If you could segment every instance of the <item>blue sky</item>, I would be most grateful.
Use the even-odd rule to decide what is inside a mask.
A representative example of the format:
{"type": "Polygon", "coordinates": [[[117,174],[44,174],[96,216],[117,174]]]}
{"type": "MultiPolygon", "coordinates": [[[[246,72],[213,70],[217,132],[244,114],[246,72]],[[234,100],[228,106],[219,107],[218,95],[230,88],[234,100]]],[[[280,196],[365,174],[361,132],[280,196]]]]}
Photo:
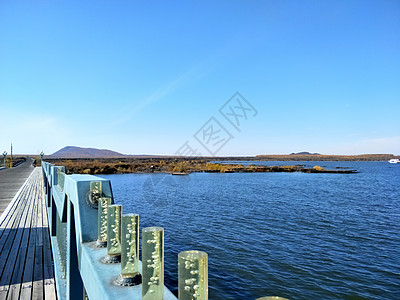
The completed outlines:
{"type": "Polygon", "coordinates": [[[317,152],[327,154],[400,153],[400,1],[367,1],[108,1],[0,1],[0,151],[7,149],[12,141],[15,152],[35,154],[43,151],[49,154],[67,145],[110,149],[128,154],[174,154],[186,141],[205,156],[210,152],[193,136],[213,116],[233,137],[217,151],[216,155],[237,155],[280,154],[302,151],[317,152]],[[238,90],[258,113],[241,119],[239,132],[218,111],[238,90]]]}

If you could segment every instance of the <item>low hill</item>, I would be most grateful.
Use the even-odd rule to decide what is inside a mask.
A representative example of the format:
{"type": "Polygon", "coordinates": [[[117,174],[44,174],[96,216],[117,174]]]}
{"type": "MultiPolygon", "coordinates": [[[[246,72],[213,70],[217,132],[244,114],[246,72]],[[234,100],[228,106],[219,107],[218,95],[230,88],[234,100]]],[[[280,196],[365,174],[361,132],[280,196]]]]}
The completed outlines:
{"type": "Polygon", "coordinates": [[[304,151],[304,152],[292,153],[289,155],[322,155],[319,153],[312,153],[304,151]]]}
{"type": "Polygon", "coordinates": [[[276,161],[386,161],[393,158],[398,158],[392,154],[372,154],[350,155],[329,155],[315,154],[311,155],[309,154],[303,155],[305,154],[299,154],[295,154],[283,155],[257,155],[256,158],[257,160],[276,161]]]}
{"type": "Polygon", "coordinates": [[[111,150],[103,149],[89,148],[85,148],[73,146],[67,146],[57,151],[51,155],[52,157],[65,158],[97,158],[118,157],[123,157],[126,155],[111,150]]]}

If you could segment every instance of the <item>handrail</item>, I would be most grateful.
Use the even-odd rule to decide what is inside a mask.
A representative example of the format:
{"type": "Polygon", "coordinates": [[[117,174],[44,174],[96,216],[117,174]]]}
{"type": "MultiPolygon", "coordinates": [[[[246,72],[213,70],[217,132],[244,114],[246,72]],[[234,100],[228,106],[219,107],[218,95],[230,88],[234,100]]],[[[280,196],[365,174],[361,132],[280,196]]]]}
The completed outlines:
{"type": "MultiPolygon", "coordinates": [[[[110,204],[114,203],[111,185],[109,180],[91,175],[66,175],[64,167],[56,166],[47,162],[42,162],[43,177],[45,189],[47,209],[51,239],[58,299],[78,299],[86,297],[90,299],[119,299],[142,299],[142,284],[121,287],[114,283],[121,273],[121,264],[106,264],[101,261],[107,256],[107,250],[98,246],[96,242],[98,238],[98,221],[99,213],[97,207],[98,198],[111,198],[110,204]],[[100,191],[94,189],[100,186],[100,191]]],[[[164,286],[164,300],[174,300],[178,299],[164,286]]],[[[139,260],[139,271],[142,275],[141,264],[139,260]]]]}
{"type": "MultiPolygon", "coordinates": [[[[139,214],[121,214],[122,205],[115,205],[110,180],[90,175],[66,175],[64,167],[42,162],[42,167],[51,240],[57,293],[58,299],[70,299],[121,300],[127,299],[136,300],[178,300],[164,285],[164,229],[160,227],[147,227],[142,230],[142,248],[143,268],[139,256],[139,214]]],[[[178,291],[180,300],[208,300],[208,254],[201,251],[191,250],[178,253],[178,291]]],[[[279,299],[286,300],[278,297],[266,297],[258,299],[279,299]]]]}

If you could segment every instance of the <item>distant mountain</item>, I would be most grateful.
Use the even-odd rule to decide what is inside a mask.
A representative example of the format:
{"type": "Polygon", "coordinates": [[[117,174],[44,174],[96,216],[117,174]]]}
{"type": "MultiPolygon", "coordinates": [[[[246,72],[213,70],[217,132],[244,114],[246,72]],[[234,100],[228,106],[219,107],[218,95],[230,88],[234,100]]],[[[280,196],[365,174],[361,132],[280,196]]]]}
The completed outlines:
{"type": "Polygon", "coordinates": [[[319,153],[313,153],[307,152],[303,151],[305,152],[292,153],[289,155],[322,155],[319,153]]]}
{"type": "Polygon", "coordinates": [[[126,155],[117,152],[105,149],[87,148],[78,147],[74,146],[67,146],[50,155],[54,157],[65,158],[94,158],[117,157],[122,157],[126,155]]]}

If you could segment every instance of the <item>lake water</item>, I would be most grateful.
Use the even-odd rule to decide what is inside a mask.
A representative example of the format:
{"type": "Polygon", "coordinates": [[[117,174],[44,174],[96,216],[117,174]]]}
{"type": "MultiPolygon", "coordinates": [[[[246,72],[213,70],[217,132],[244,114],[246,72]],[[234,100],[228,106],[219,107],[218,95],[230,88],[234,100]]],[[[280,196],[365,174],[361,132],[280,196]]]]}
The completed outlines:
{"type": "Polygon", "coordinates": [[[207,252],[209,256],[209,299],[249,299],[270,295],[277,295],[292,299],[400,299],[400,164],[395,165],[384,162],[257,162],[257,164],[274,165],[304,164],[331,167],[347,167],[359,170],[357,174],[258,173],[194,173],[187,176],[174,176],[166,174],[134,174],[101,176],[111,180],[115,202],[123,204],[123,211],[140,213],[140,227],[161,226],[165,228],[165,283],[170,290],[177,292],[177,256],[180,251],[196,249],[207,252]]]}

